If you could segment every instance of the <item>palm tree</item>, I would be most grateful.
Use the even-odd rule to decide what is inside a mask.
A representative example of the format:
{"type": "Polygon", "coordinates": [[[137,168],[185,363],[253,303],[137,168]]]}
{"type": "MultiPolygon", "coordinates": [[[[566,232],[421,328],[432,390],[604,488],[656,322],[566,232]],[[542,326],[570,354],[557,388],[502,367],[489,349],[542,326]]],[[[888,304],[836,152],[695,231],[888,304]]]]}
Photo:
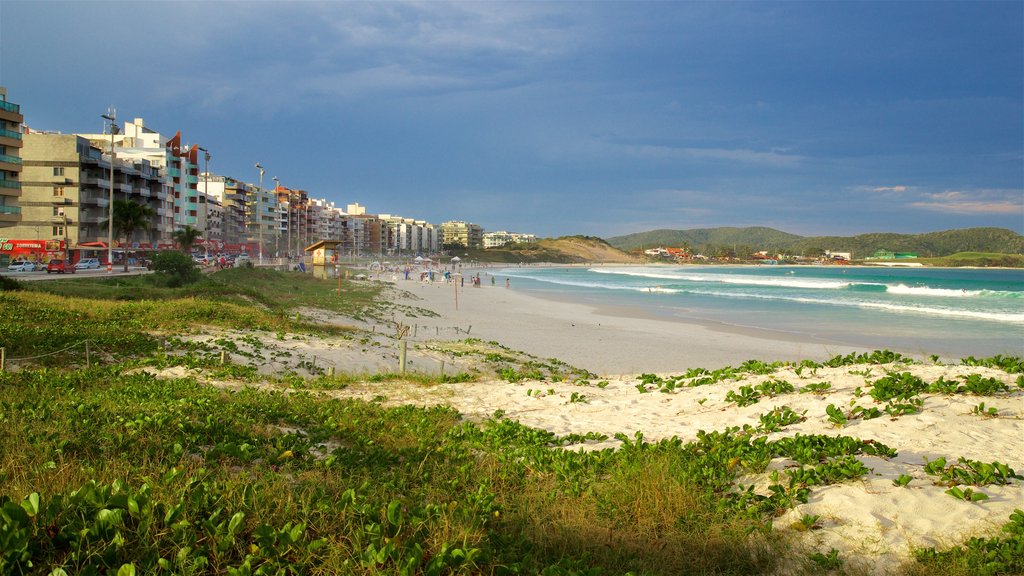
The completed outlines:
{"type": "MultiPolygon", "coordinates": [[[[123,237],[126,245],[130,243],[136,230],[148,230],[150,226],[150,221],[155,212],[150,206],[126,200],[115,200],[113,206],[113,227],[119,238],[123,237]]],[[[128,272],[128,260],[126,251],[124,259],[124,271],[128,272]]],[[[109,226],[109,220],[101,223],[101,229],[109,226]]]]}
{"type": "Polygon", "coordinates": [[[190,225],[183,226],[183,228],[172,233],[172,239],[176,241],[183,252],[190,254],[193,246],[198,238],[202,237],[202,231],[191,227],[190,225]]]}

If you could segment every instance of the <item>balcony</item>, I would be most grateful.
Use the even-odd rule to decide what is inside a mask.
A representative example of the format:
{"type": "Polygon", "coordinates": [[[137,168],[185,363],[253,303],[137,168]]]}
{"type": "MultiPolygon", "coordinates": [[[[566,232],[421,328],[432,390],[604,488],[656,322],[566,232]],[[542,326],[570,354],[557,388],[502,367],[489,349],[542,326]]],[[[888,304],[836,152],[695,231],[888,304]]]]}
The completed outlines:
{"type": "Polygon", "coordinates": [[[21,207],[19,206],[0,205],[0,215],[16,215],[16,216],[21,214],[21,207]]]}
{"type": "Polygon", "coordinates": [[[0,101],[0,110],[5,110],[3,111],[11,112],[16,114],[20,114],[20,105],[12,103],[5,101],[0,101]]]}
{"type": "Polygon", "coordinates": [[[4,129],[0,129],[0,138],[8,138],[16,140],[22,140],[22,135],[20,132],[16,132],[4,129]]]}

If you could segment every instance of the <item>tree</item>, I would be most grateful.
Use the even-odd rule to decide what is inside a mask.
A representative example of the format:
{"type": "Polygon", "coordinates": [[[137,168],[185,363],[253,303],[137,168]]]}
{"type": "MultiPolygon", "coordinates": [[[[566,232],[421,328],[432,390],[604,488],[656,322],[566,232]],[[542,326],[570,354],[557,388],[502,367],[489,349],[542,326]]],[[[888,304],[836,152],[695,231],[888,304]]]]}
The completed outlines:
{"type": "Polygon", "coordinates": [[[153,260],[156,276],[164,282],[169,287],[174,288],[197,281],[201,276],[190,255],[174,251],[164,251],[157,254],[153,260]]]}
{"type": "Polygon", "coordinates": [[[176,241],[183,252],[190,254],[193,246],[198,238],[202,237],[202,231],[191,227],[190,225],[183,226],[183,228],[172,233],[172,239],[176,241]]]}
{"type": "MultiPolygon", "coordinates": [[[[127,200],[115,200],[113,206],[113,228],[118,238],[124,238],[126,245],[131,243],[132,237],[137,230],[148,230],[150,226],[150,221],[154,213],[152,207],[127,200]]],[[[128,272],[128,262],[127,253],[125,253],[124,264],[124,271],[128,272]]],[[[109,226],[109,220],[101,222],[101,229],[109,226]]]]}

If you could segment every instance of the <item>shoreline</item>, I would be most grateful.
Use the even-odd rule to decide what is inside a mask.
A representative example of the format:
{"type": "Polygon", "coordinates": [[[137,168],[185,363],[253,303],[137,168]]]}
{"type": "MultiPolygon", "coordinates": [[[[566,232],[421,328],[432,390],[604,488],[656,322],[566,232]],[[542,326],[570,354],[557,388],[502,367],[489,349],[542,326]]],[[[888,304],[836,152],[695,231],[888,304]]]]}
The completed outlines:
{"type": "Polygon", "coordinates": [[[748,360],[777,361],[826,360],[840,354],[870,352],[872,348],[810,338],[797,334],[729,324],[708,320],[660,317],[632,307],[596,306],[591,303],[571,301],[536,292],[506,288],[500,281],[491,287],[485,277],[484,286],[459,288],[457,310],[455,303],[455,289],[451,284],[437,283],[423,285],[413,280],[396,282],[392,285],[401,292],[396,298],[401,304],[430,310],[439,316],[407,318],[404,323],[426,328],[459,326],[468,337],[491,341],[543,358],[556,358],[573,366],[603,375],[625,375],[646,372],[664,373],[701,367],[710,369],[739,364],[748,360]]]}

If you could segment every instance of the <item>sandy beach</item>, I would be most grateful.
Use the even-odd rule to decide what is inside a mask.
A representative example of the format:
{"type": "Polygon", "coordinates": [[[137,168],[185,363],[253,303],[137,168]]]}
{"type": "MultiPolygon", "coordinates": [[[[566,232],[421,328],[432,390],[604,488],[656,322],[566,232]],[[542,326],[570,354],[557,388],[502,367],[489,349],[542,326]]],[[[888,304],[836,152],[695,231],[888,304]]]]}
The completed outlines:
{"type": "Polygon", "coordinates": [[[753,359],[776,361],[822,360],[840,354],[865,350],[829,342],[800,339],[789,333],[718,324],[663,319],[636,315],[639,311],[613,308],[598,308],[584,304],[545,298],[517,290],[514,284],[507,288],[501,275],[492,286],[486,271],[481,271],[482,286],[473,288],[467,278],[466,286],[458,291],[458,308],[453,284],[398,280],[395,287],[411,294],[400,299],[402,303],[431,310],[440,315],[436,318],[419,317],[403,319],[407,324],[420,326],[415,339],[437,337],[439,328],[449,330],[449,336],[454,335],[453,326],[470,333],[462,335],[497,341],[507,346],[545,358],[554,358],[605,376],[681,370],[695,367],[716,368],[753,359]]]}

